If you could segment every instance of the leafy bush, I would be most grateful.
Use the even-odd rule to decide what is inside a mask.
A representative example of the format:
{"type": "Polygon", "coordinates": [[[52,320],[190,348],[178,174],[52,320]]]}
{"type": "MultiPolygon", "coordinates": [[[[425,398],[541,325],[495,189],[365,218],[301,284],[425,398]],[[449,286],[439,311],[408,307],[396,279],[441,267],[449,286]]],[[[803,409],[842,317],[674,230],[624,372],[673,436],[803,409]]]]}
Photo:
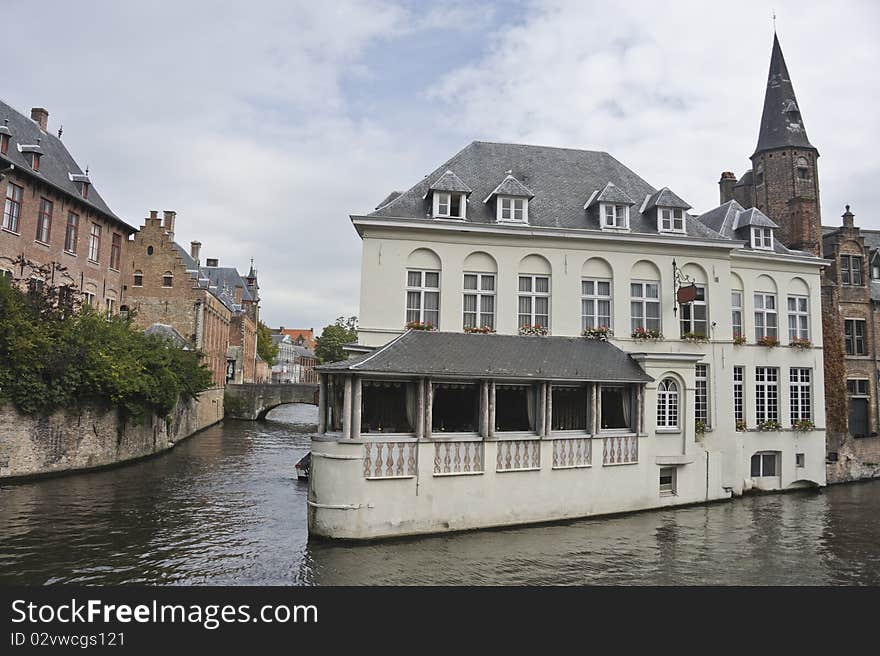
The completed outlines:
{"type": "Polygon", "coordinates": [[[25,414],[45,414],[60,408],[78,408],[89,405],[118,408],[124,417],[139,419],[150,413],[166,416],[178,400],[192,398],[211,384],[211,373],[200,361],[200,354],[175,347],[161,337],[146,335],[121,316],[108,317],[88,305],[81,306],[78,293],[74,289],[38,285],[23,291],[0,276],[0,403],[11,402],[25,414]]]}

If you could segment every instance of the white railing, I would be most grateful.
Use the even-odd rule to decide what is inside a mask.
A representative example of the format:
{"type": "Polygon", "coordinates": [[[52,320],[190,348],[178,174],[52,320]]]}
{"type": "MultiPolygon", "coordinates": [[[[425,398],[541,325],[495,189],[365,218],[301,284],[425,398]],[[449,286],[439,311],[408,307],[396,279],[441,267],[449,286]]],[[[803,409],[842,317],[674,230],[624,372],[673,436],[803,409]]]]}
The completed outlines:
{"type": "Polygon", "coordinates": [[[626,436],[612,436],[603,438],[603,465],[628,464],[638,463],[638,437],[634,435],[628,435],[626,436]]]}
{"type": "Polygon", "coordinates": [[[592,440],[588,437],[578,437],[574,438],[553,438],[553,460],[552,469],[558,469],[574,468],[591,466],[591,452],[592,440]]]}
{"type": "Polygon", "coordinates": [[[540,451],[541,443],[540,439],[529,439],[525,440],[500,440],[496,442],[497,448],[496,472],[514,471],[535,470],[540,469],[540,451]]]}
{"type": "Polygon", "coordinates": [[[483,472],[483,441],[439,441],[434,443],[434,475],[474,474],[483,472]]]}
{"type": "Polygon", "coordinates": [[[380,479],[413,477],[417,475],[417,465],[418,445],[416,441],[384,442],[368,441],[364,443],[364,454],[363,469],[364,477],[368,479],[380,479]]]}

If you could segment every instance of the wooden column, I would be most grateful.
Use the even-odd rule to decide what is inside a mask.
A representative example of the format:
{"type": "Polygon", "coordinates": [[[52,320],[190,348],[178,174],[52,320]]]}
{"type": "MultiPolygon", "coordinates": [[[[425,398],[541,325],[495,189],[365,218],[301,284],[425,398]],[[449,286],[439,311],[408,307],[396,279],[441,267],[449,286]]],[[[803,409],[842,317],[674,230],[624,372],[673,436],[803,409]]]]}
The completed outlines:
{"type": "Polygon", "coordinates": [[[480,426],[480,433],[483,438],[489,437],[490,410],[489,407],[489,381],[481,381],[480,426]]]}
{"type": "Polygon", "coordinates": [[[496,418],[496,386],[494,381],[489,381],[489,427],[488,436],[494,438],[495,434],[496,418]]]}
{"type": "Polygon", "coordinates": [[[542,382],[538,385],[537,392],[537,404],[535,415],[536,413],[534,431],[541,437],[545,436],[546,426],[546,404],[547,400],[546,395],[547,384],[542,382]]]}
{"type": "Polygon", "coordinates": [[[600,426],[599,419],[599,410],[600,406],[599,393],[599,383],[593,383],[591,393],[591,403],[592,407],[591,420],[592,427],[591,430],[592,434],[598,434],[600,426]]]}
{"type": "Polygon", "coordinates": [[[345,376],[344,383],[344,389],[342,419],[342,437],[345,439],[351,439],[351,421],[352,399],[352,376],[345,376]]]}
{"type": "Polygon", "coordinates": [[[319,408],[318,425],[317,430],[318,434],[325,434],[327,427],[327,392],[328,388],[327,381],[327,375],[322,373],[323,374],[319,374],[319,408]]]}
{"type": "Polygon", "coordinates": [[[549,437],[552,432],[552,383],[547,383],[546,386],[545,419],[545,435],[549,437]]]}
{"type": "Polygon", "coordinates": [[[362,397],[362,382],[360,377],[353,377],[353,398],[351,412],[351,437],[359,440],[361,431],[362,397]]]}
{"type": "Polygon", "coordinates": [[[417,399],[417,415],[416,436],[419,440],[425,437],[425,380],[420,378],[418,382],[417,399]]]}
{"type": "Polygon", "coordinates": [[[426,387],[425,418],[425,435],[429,440],[432,436],[433,410],[433,382],[428,378],[425,383],[426,387]]]}

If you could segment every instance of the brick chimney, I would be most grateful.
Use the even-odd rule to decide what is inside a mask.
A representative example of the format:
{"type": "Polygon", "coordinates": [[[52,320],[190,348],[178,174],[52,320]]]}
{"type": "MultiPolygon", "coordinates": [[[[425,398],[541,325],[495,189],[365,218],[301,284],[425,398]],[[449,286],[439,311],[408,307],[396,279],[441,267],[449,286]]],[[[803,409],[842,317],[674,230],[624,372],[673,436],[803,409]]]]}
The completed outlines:
{"type": "Polygon", "coordinates": [[[171,239],[173,239],[174,233],[174,227],[176,212],[167,210],[163,212],[163,227],[169,235],[171,239]]]}
{"type": "Polygon", "coordinates": [[[733,199],[734,195],[733,189],[737,181],[736,177],[733,172],[726,171],[721,173],[721,177],[719,182],[720,194],[720,204],[723,204],[733,199]]]}
{"type": "Polygon", "coordinates": [[[845,212],[842,216],[843,222],[844,227],[850,230],[854,228],[854,214],[850,210],[850,205],[845,205],[845,212]]]}
{"type": "Polygon", "coordinates": [[[45,132],[47,131],[48,123],[48,118],[49,114],[47,110],[43,108],[36,107],[31,109],[31,118],[39,125],[41,130],[45,132]]]}
{"type": "Polygon", "coordinates": [[[201,242],[197,241],[191,241],[190,255],[194,261],[198,264],[200,263],[200,254],[201,242]]]}
{"type": "Polygon", "coordinates": [[[243,290],[243,285],[236,285],[234,293],[234,300],[235,304],[240,305],[242,304],[243,290]]]}

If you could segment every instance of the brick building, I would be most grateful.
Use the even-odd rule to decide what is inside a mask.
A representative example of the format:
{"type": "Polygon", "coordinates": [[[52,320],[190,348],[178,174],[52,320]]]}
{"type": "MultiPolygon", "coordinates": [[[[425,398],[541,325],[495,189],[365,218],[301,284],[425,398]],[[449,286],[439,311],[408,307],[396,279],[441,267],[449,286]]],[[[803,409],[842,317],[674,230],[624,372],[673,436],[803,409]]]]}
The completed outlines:
{"type": "Polygon", "coordinates": [[[822,226],[818,172],[818,150],[809,140],[778,39],[775,35],[757,147],[751,158],[752,167],[738,179],[730,172],[723,172],[719,183],[721,203],[735,202],[745,207],[756,207],[778,224],[777,236],[787,247],[811,252],[826,259],[821,285],[824,344],[825,393],[829,482],[873,474],[871,464],[880,462],[880,404],[878,400],[880,337],[880,231],[863,231],[854,225],[854,216],[847,205],[840,227],[822,226]]]}
{"type": "Polygon", "coordinates": [[[193,241],[188,252],[174,241],[176,212],[166,211],[161,219],[156,211],[152,211],[131,244],[127,265],[127,307],[133,311],[136,323],[146,329],[157,324],[169,326],[185,337],[196,348],[203,352],[216,384],[223,385],[227,382],[250,382],[260,379],[256,354],[256,328],[258,317],[257,276],[253,269],[246,280],[232,267],[220,267],[217,259],[208,259],[203,267],[200,260],[201,242],[193,241]]]}
{"type": "Polygon", "coordinates": [[[92,184],[88,174],[76,162],[61,140],[61,129],[57,135],[48,132],[48,112],[40,107],[32,109],[30,119],[4,102],[0,101],[0,187],[5,195],[0,231],[0,275],[23,279],[40,277],[34,269],[25,265],[25,261],[51,269],[45,281],[55,285],[72,285],[83,292],[87,301],[98,308],[115,314],[125,301],[124,276],[122,269],[129,238],[136,230],[114,214],[92,184]]]}

